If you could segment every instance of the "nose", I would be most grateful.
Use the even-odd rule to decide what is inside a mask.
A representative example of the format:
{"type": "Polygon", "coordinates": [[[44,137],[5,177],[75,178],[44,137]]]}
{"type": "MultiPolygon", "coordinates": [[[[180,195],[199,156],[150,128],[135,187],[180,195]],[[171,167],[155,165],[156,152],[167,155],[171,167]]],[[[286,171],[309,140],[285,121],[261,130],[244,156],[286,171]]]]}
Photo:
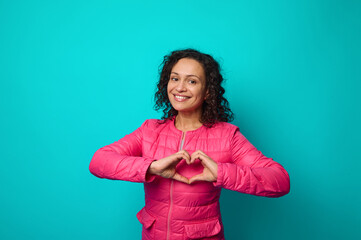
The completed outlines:
{"type": "Polygon", "coordinates": [[[176,90],[179,92],[183,92],[186,91],[185,82],[186,81],[180,80],[177,82],[176,90]]]}

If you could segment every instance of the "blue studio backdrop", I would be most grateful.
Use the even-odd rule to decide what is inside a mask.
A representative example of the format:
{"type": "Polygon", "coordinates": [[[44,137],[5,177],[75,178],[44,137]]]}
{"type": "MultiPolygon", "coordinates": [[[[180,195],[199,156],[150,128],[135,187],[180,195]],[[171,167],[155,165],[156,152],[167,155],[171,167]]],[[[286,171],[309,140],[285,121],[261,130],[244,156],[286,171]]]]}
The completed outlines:
{"type": "Polygon", "coordinates": [[[261,240],[318,239],[361,239],[360,229],[361,215],[360,173],[361,161],[360,149],[361,31],[361,3],[357,1],[308,0],[298,1],[267,0],[243,1],[186,0],[182,1],[128,1],[94,0],[90,1],[0,0],[0,137],[0,184],[0,239],[54,239],[141,239],[141,226],[135,215],[144,205],[143,184],[95,178],[88,170],[89,163],[96,150],[119,139],[139,127],[145,119],[162,117],[153,108],[158,69],[164,55],[173,50],[191,47],[213,55],[221,64],[225,82],[226,96],[236,117],[233,122],[241,131],[262,153],[283,165],[289,173],[291,181],[291,192],[284,197],[275,199],[252,196],[226,190],[222,191],[221,206],[226,238],[230,240],[247,239],[261,240]]]}

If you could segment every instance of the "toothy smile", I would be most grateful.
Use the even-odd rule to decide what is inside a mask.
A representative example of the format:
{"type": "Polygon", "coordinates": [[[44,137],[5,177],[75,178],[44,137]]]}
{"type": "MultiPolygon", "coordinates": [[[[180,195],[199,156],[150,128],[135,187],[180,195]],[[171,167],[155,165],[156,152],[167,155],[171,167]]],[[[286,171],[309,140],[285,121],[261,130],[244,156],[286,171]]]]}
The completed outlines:
{"type": "Polygon", "coordinates": [[[176,98],[181,99],[187,99],[187,97],[177,96],[175,96],[176,98]]]}
{"type": "Polygon", "coordinates": [[[191,97],[176,95],[174,95],[175,99],[178,101],[184,101],[190,98],[191,97]]]}

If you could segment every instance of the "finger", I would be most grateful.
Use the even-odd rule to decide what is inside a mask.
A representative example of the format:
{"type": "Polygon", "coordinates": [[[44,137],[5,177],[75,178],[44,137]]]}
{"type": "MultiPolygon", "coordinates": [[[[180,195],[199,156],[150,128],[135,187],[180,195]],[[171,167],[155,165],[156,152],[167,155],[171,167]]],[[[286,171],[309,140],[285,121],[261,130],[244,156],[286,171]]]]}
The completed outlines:
{"type": "Polygon", "coordinates": [[[209,167],[209,168],[213,166],[214,168],[214,163],[216,162],[203,152],[199,150],[198,155],[198,159],[200,159],[203,166],[209,167]]]}
{"type": "Polygon", "coordinates": [[[206,158],[211,158],[209,156],[202,151],[201,150],[197,150],[197,152],[198,156],[206,158]]]}
{"type": "Polygon", "coordinates": [[[184,153],[186,157],[185,159],[188,165],[191,163],[191,161],[190,163],[191,157],[187,151],[184,151],[184,153]]]}
{"type": "Polygon", "coordinates": [[[188,165],[190,162],[190,158],[189,154],[187,155],[186,153],[182,152],[178,154],[178,159],[179,161],[183,159],[185,160],[188,165]]]}
{"type": "Polygon", "coordinates": [[[189,154],[186,150],[181,150],[180,153],[182,154],[182,158],[186,160],[185,161],[188,163],[186,164],[190,164],[190,160],[191,158],[189,154]]]}
{"type": "Polygon", "coordinates": [[[196,181],[203,181],[205,180],[204,175],[203,173],[196,175],[190,178],[189,180],[189,184],[191,184],[196,181]]]}
{"type": "Polygon", "coordinates": [[[173,158],[173,161],[176,162],[181,160],[185,158],[187,156],[182,152],[179,152],[175,153],[173,156],[172,154],[173,158]]]}
{"type": "Polygon", "coordinates": [[[188,153],[189,154],[185,149],[181,149],[183,150],[178,151],[178,153],[188,153]]]}
{"type": "Polygon", "coordinates": [[[191,164],[193,164],[198,157],[199,154],[197,150],[196,152],[192,153],[190,161],[191,164]]]}
{"type": "Polygon", "coordinates": [[[189,184],[189,179],[183,176],[178,173],[175,173],[172,178],[176,180],[184,183],[189,184]]]}
{"type": "Polygon", "coordinates": [[[193,153],[191,159],[191,163],[194,163],[196,159],[202,160],[202,159],[204,160],[206,156],[202,155],[199,151],[198,149],[197,151],[193,153]]]}
{"type": "Polygon", "coordinates": [[[207,167],[207,161],[208,161],[207,157],[200,153],[198,153],[198,155],[197,155],[199,160],[200,160],[202,165],[205,167],[207,167]]]}
{"type": "Polygon", "coordinates": [[[209,170],[212,175],[216,178],[217,178],[218,164],[214,160],[207,156],[207,157],[200,155],[199,158],[201,162],[201,163],[205,168],[209,170]]]}
{"type": "Polygon", "coordinates": [[[197,150],[197,152],[203,155],[207,156],[203,151],[199,150],[197,150]]]}

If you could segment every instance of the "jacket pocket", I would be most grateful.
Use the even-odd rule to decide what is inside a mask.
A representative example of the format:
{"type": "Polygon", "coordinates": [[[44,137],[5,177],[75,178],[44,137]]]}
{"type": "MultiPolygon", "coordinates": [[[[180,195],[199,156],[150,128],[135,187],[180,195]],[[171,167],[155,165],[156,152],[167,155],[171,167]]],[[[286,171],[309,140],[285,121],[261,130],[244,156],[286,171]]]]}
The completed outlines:
{"type": "MultiPolygon", "coordinates": [[[[199,239],[213,237],[220,233],[221,229],[222,228],[220,224],[219,219],[212,219],[214,220],[210,220],[199,223],[185,224],[184,226],[185,234],[188,239],[199,239]]],[[[214,238],[217,239],[219,238],[214,238]]]]}
{"type": "Polygon", "coordinates": [[[145,207],[143,207],[136,215],[139,221],[143,226],[142,233],[142,239],[154,239],[154,230],[155,226],[156,218],[151,215],[146,211],[145,207]]]}

